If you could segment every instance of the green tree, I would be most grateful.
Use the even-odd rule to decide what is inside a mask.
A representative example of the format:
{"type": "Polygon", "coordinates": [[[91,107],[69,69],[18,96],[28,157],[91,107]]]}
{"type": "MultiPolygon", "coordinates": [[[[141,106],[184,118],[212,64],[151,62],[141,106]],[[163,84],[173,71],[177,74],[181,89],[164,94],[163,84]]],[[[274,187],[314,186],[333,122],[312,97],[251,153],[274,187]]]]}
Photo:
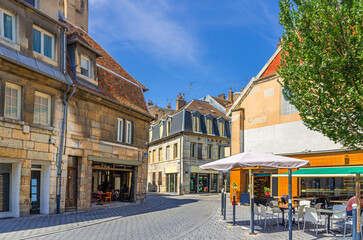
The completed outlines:
{"type": "Polygon", "coordinates": [[[310,129],[321,132],[335,142],[352,149],[362,149],[363,143],[363,47],[362,37],[363,17],[363,0],[279,0],[280,10],[279,20],[284,29],[281,41],[281,62],[278,72],[283,79],[280,83],[284,86],[283,94],[299,111],[304,124],[310,129]]]}

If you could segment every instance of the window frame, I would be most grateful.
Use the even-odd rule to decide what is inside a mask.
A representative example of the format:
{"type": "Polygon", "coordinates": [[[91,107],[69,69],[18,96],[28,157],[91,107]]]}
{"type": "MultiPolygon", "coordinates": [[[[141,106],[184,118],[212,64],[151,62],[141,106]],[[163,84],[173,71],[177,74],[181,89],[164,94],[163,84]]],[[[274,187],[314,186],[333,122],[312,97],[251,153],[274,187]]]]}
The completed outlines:
{"type": "Polygon", "coordinates": [[[299,112],[294,105],[291,104],[289,100],[286,100],[284,95],[283,94],[283,90],[281,90],[281,95],[280,93],[281,98],[280,103],[280,115],[283,116],[284,116],[297,113],[299,112]]]}
{"type": "Polygon", "coordinates": [[[193,127],[193,132],[200,133],[200,116],[193,115],[192,121],[193,127]]]}
{"type": "Polygon", "coordinates": [[[158,161],[161,162],[162,160],[162,148],[159,148],[158,151],[158,161]]]}
{"type": "Polygon", "coordinates": [[[156,161],[156,149],[154,149],[152,153],[153,153],[152,160],[153,163],[157,162],[156,161]]]}
{"type": "Polygon", "coordinates": [[[3,39],[10,42],[15,43],[17,42],[17,27],[16,20],[17,22],[16,15],[8,11],[1,8],[0,9],[0,35],[1,39],[3,39]],[[8,16],[12,17],[12,37],[13,39],[6,38],[4,34],[5,33],[4,22],[4,14],[8,15],[8,16]]]}
{"type": "Polygon", "coordinates": [[[126,137],[125,142],[128,144],[132,144],[132,122],[127,120],[126,121],[126,137]]]}
{"type": "Polygon", "coordinates": [[[170,145],[166,146],[166,154],[165,152],[166,156],[166,160],[170,160],[170,145]]]}
{"type": "Polygon", "coordinates": [[[80,54],[80,65],[81,69],[80,73],[81,75],[90,79],[94,79],[93,68],[93,64],[91,60],[88,56],[84,54],[80,54]],[[88,74],[89,72],[88,76],[83,74],[82,73],[82,60],[83,58],[86,62],[87,61],[89,69],[88,70],[88,74]]]}
{"type": "Polygon", "coordinates": [[[224,157],[224,153],[223,150],[224,152],[224,147],[222,146],[218,146],[218,160],[223,158],[224,157]]]}
{"type": "Polygon", "coordinates": [[[124,119],[120,118],[119,118],[117,120],[117,141],[119,142],[123,142],[124,138],[124,119]]]}
{"type": "Polygon", "coordinates": [[[159,139],[161,139],[163,135],[164,128],[164,124],[162,123],[160,123],[159,126],[159,139]]]}
{"type": "Polygon", "coordinates": [[[226,136],[225,129],[225,122],[223,121],[219,121],[218,124],[218,128],[220,137],[224,137],[226,136]]]}
{"type": "Polygon", "coordinates": [[[171,119],[170,119],[168,120],[167,121],[167,133],[166,131],[167,135],[168,136],[169,136],[171,131],[171,119]]]}
{"type": "Polygon", "coordinates": [[[196,143],[195,142],[191,142],[190,145],[190,157],[192,158],[196,158],[196,143]]]}
{"type": "Polygon", "coordinates": [[[3,111],[4,117],[12,119],[19,120],[21,119],[21,115],[22,97],[22,87],[23,86],[19,85],[9,82],[5,82],[4,107],[4,113],[3,111]],[[6,88],[9,86],[14,89],[17,89],[17,112],[16,117],[11,116],[6,114],[7,103],[6,96],[6,88]]]}
{"type": "Polygon", "coordinates": [[[41,49],[40,47],[41,53],[35,51],[34,48],[34,33],[33,36],[33,52],[37,54],[47,58],[48,59],[55,61],[55,35],[47,31],[36,25],[33,25],[33,32],[34,30],[34,29],[40,32],[41,34],[41,49]],[[52,44],[51,51],[52,56],[51,58],[45,55],[44,54],[44,34],[50,36],[52,40],[52,44]]]}
{"type": "Polygon", "coordinates": [[[149,142],[153,141],[152,140],[153,128],[150,128],[149,131],[149,142]]]}
{"type": "Polygon", "coordinates": [[[209,118],[206,118],[206,126],[207,134],[209,135],[213,135],[213,120],[209,118]]]}
{"type": "Polygon", "coordinates": [[[31,6],[35,7],[33,8],[38,8],[38,1],[36,0],[34,0],[34,5],[31,4],[25,1],[24,2],[31,6]]]}
{"type": "Polygon", "coordinates": [[[178,158],[178,143],[174,143],[173,148],[173,158],[176,159],[178,158]]]}
{"type": "Polygon", "coordinates": [[[52,103],[52,96],[48,94],[43,93],[38,91],[35,91],[35,97],[37,97],[37,95],[41,97],[48,98],[48,110],[47,115],[48,113],[48,119],[47,123],[44,123],[39,121],[35,121],[35,106],[36,104],[34,100],[34,104],[33,119],[33,122],[37,124],[46,125],[50,126],[51,124],[52,113],[51,109],[52,103]]]}
{"type": "Polygon", "coordinates": [[[201,160],[202,158],[203,160],[203,143],[197,143],[197,159],[201,160]]]}
{"type": "Polygon", "coordinates": [[[212,159],[213,155],[213,145],[212,144],[208,144],[207,147],[207,159],[212,159]]]}

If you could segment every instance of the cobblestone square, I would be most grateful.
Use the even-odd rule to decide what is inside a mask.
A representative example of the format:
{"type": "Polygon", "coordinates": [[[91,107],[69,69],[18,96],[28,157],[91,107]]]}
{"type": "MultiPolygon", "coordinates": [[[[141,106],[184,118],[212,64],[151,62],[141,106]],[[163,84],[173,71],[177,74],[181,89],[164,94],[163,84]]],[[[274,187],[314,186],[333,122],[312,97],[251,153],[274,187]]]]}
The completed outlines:
{"type": "MultiPolygon", "coordinates": [[[[88,239],[164,239],[288,239],[288,233],[284,226],[280,226],[277,230],[276,225],[268,224],[266,230],[256,231],[257,235],[251,236],[248,229],[243,229],[242,226],[249,227],[249,206],[236,206],[236,226],[232,226],[232,206],[228,203],[226,220],[221,216],[220,207],[220,194],[203,194],[201,195],[186,195],[182,196],[164,195],[151,195],[145,204],[139,205],[130,205],[115,207],[108,207],[78,212],[67,213],[58,215],[40,215],[21,218],[7,219],[0,220],[0,239],[88,239]]],[[[308,230],[304,233],[294,225],[293,239],[317,239],[311,225],[308,230]]],[[[320,227],[318,239],[342,239],[343,235],[338,232],[337,237],[326,234],[320,227]]]]}

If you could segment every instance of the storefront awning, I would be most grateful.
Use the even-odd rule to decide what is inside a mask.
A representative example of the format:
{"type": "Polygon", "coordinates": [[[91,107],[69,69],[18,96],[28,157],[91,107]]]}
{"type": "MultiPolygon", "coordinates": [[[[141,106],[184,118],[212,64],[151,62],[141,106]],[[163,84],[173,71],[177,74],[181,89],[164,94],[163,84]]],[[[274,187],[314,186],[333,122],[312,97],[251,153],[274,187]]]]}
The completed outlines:
{"type": "MultiPolygon", "coordinates": [[[[296,171],[292,172],[292,176],[295,177],[353,177],[358,173],[363,174],[363,166],[353,166],[351,167],[348,166],[344,167],[330,167],[308,168],[303,168],[296,171]]],[[[274,177],[288,177],[288,173],[284,173],[280,174],[276,174],[272,176],[274,177]]]]}
{"type": "Polygon", "coordinates": [[[128,160],[113,158],[100,157],[94,156],[88,156],[88,160],[97,162],[106,163],[114,164],[125,165],[138,166],[142,164],[142,162],[141,161],[133,160],[128,160]]]}

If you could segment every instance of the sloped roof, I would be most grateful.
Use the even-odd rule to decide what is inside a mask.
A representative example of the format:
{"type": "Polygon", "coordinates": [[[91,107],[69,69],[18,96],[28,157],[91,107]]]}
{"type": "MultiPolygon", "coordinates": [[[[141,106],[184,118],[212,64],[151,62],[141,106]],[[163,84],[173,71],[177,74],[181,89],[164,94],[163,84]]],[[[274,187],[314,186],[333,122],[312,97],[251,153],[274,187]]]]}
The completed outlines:
{"type": "Polygon", "coordinates": [[[184,109],[191,111],[197,111],[202,114],[205,115],[210,114],[214,117],[219,118],[217,117],[222,117],[229,120],[229,118],[223,113],[207,102],[206,102],[199,100],[194,100],[196,99],[192,100],[183,107],[180,110],[180,111],[184,109]]]}
{"type": "Polygon", "coordinates": [[[274,74],[278,71],[276,71],[280,63],[281,59],[281,51],[279,51],[275,58],[272,61],[268,66],[261,76],[262,77],[268,76],[269,75],[274,74]]]}
{"type": "Polygon", "coordinates": [[[97,91],[106,97],[116,101],[128,107],[136,110],[150,116],[145,101],[143,92],[149,89],[136,80],[128,73],[124,70],[120,64],[114,59],[93,39],[83,30],[80,28],[67,21],[61,20],[69,27],[68,35],[75,35],[70,39],[76,38],[84,45],[88,46],[100,56],[96,59],[97,68],[98,88],[88,86],[77,80],[76,84],[80,84],[89,89],[95,91],[97,91]]]}
{"type": "Polygon", "coordinates": [[[217,97],[211,96],[212,98],[220,104],[225,107],[229,104],[232,103],[226,99],[219,98],[217,97]]]}

